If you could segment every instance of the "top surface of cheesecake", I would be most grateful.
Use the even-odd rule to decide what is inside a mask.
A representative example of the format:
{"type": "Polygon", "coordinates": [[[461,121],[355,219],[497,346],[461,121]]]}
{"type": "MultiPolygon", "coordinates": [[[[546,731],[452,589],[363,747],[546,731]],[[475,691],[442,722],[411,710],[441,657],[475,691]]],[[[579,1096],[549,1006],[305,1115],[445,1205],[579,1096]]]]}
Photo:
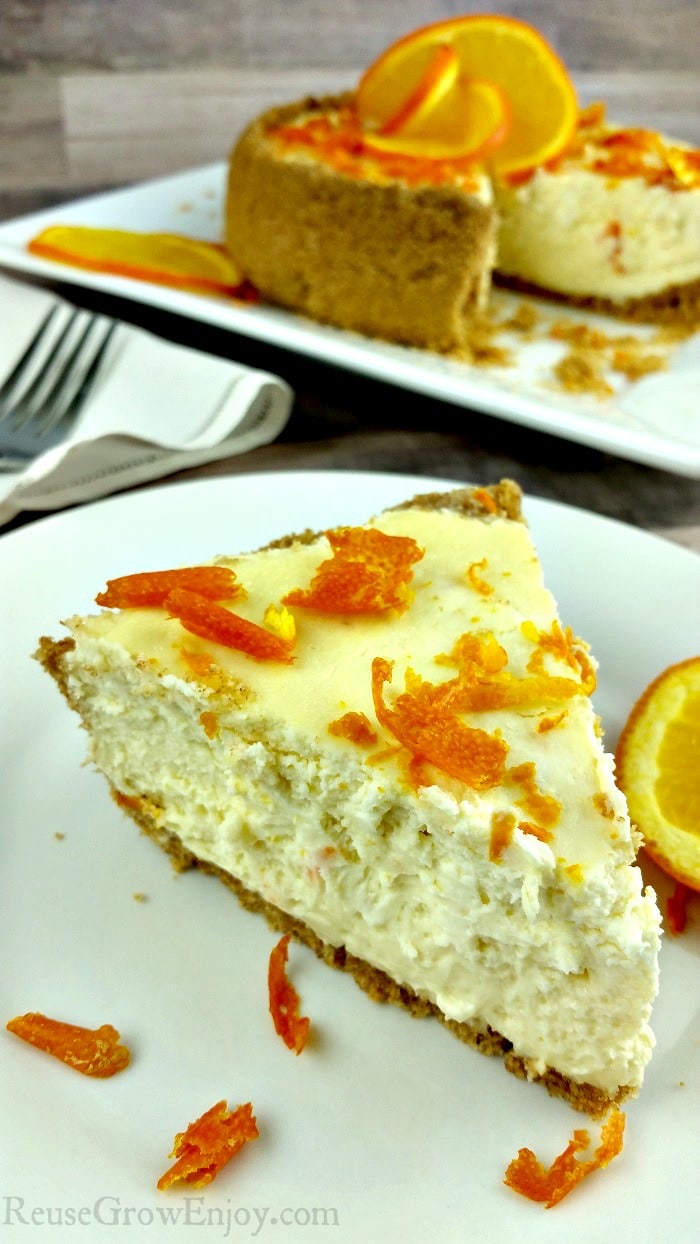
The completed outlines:
{"type": "MultiPolygon", "coordinates": [[[[588,698],[596,680],[586,646],[558,625],[555,603],[544,585],[526,526],[505,519],[469,520],[453,511],[410,509],[387,513],[366,526],[399,541],[407,540],[430,552],[413,566],[407,608],[364,613],[327,613],[289,603],[296,630],[292,662],[254,660],[243,652],[188,635],[160,609],[126,609],[78,622],[79,630],[121,645],[135,656],[146,652],[164,673],[193,679],[190,653],[210,653],[230,680],[224,699],[237,687],[252,730],[264,732],[266,720],[283,716],[290,746],[302,748],[307,737],[323,739],[325,748],[391,775],[391,780],[411,786],[407,752],[393,732],[377,720],[377,702],[389,706],[415,677],[427,687],[452,686],[459,677],[476,680],[462,707],[478,730],[473,753],[450,758],[448,743],[444,763],[433,749],[429,781],[451,802],[465,801],[478,815],[481,833],[489,837],[494,813],[512,811],[514,794],[522,803],[521,830],[514,836],[522,853],[542,868],[574,866],[572,886],[580,880],[579,867],[585,869],[634,856],[630,837],[619,830],[625,807],[620,796],[609,802],[600,797],[607,766],[588,748],[593,723],[588,698]],[[328,731],[346,713],[364,713],[378,737],[370,749],[328,731]],[[391,678],[378,690],[374,661],[392,662],[391,678]],[[521,784],[507,774],[532,763],[536,771],[521,784]],[[558,789],[557,806],[547,804],[546,791],[558,789]]],[[[246,596],[232,600],[231,609],[252,622],[261,623],[268,608],[310,584],[320,565],[333,558],[326,535],[315,540],[224,561],[244,588],[246,596]]],[[[446,731],[456,715],[436,699],[431,709],[446,731]]]]}

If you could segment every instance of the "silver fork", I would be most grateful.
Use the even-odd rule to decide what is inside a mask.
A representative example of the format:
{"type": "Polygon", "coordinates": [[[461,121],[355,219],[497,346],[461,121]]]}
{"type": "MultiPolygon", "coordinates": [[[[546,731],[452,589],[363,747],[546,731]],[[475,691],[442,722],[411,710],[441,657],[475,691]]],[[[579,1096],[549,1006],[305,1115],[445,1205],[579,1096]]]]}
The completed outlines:
{"type": "Polygon", "coordinates": [[[75,309],[57,330],[54,324],[59,307],[54,306],[46,316],[10,374],[0,388],[0,468],[11,469],[21,466],[63,439],[91,391],[117,324],[102,317],[75,309]]]}

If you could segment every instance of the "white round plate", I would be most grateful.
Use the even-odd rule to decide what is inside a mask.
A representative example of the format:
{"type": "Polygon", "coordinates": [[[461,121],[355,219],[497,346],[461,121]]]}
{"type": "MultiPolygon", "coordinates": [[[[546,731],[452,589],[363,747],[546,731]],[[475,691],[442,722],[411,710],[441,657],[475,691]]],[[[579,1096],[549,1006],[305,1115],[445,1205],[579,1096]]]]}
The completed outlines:
{"type": "MultiPolygon", "coordinates": [[[[0,812],[2,947],[0,1001],[0,1223],[21,1240],[161,1241],[254,1239],[417,1244],[429,1237],[443,1244],[617,1241],[695,1240],[700,1098],[697,924],[663,945],[661,990],[653,1018],[658,1043],[641,1096],[628,1106],[624,1153],[549,1212],[503,1186],[504,1169],[523,1145],[549,1163],[586,1119],[454,1040],[440,1025],[370,1001],[347,975],[330,970],[300,945],[290,947],[290,971],[316,1035],[297,1059],[273,1033],[267,1006],[266,963],[276,938],[258,916],[245,913],[217,880],[194,873],[176,876],[162,853],[113,806],[103,779],[84,766],[85,736],[32,655],[40,634],[61,635],[60,618],[89,610],[106,577],[256,548],[284,532],[357,522],[418,492],[452,486],[447,481],[392,475],[323,472],[252,475],[153,488],[63,513],[0,538],[2,727],[0,812]],[[252,1100],[261,1134],[204,1190],[156,1192],[176,1133],[222,1097],[233,1105],[252,1100]],[[3,1031],[7,1019],[33,1009],[86,1026],[113,1023],[133,1051],[129,1071],[104,1082],[83,1078],[3,1031]]],[[[700,651],[700,558],[642,532],[559,504],[528,499],[525,511],[564,621],[588,639],[601,664],[596,702],[611,746],[635,697],[662,667],[700,651]]],[[[670,884],[645,863],[644,870],[664,901],[670,884]]]]}

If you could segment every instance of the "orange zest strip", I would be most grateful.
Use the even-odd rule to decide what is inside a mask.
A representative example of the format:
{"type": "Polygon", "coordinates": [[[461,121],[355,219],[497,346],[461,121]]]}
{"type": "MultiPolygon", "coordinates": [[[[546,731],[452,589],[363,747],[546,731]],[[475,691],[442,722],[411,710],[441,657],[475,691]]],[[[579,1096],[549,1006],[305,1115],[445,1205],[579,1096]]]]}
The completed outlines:
{"type": "Polygon", "coordinates": [[[407,589],[412,577],[412,565],[424,557],[424,552],[411,537],[390,536],[376,529],[348,527],[326,532],[333,556],[319,565],[308,589],[295,589],[283,598],[283,603],[305,607],[332,614],[376,614],[392,609],[403,612],[411,601],[407,589]]]}
{"type": "Polygon", "coordinates": [[[39,1013],[30,1012],[12,1019],[6,1024],[7,1030],[32,1045],[55,1057],[82,1074],[96,1078],[108,1078],[126,1068],[131,1060],[128,1047],[119,1044],[120,1033],[110,1025],[105,1025],[93,1030],[54,1019],[39,1013]]]}
{"type": "Polygon", "coordinates": [[[496,513],[498,509],[497,504],[492,494],[486,488],[479,488],[474,491],[474,499],[477,500],[488,513],[496,513]]]}
{"type": "Polygon", "coordinates": [[[276,1031],[288,1047],[298,1055],[302,1052],[307,1040],[310,1022],[308,1018],[299,1016],[300,1000],[296,990],[286,976],[286,967],[290,934],[285,934],[271,952],[268,971],[269,1007],[276,1031]]]}
{"type": "Polygon", "coordinates": [[[231,296],[242,300],[257,301],[258,295],[223,246],[177,234],[141,233],[124,230],[55,225],[47,228],[29,241],[28,246],[29,253],[54,261],[66,263],[82,268],[198,292],[231,296]]]}
{"type": "Polygon", "coordinates": [[[259,1134],[251,1103],[239,1106],[233,1111],[228,1110],[226,1102],[222,1099],[188,1126],[186,1131],[175,1136],[174,1147],[170,1155],[178,1160],[158,1179],[157,1188],[162,1191],[170,1188],[173,1184],[181,1182],[193,1187],[202,1187],[213,1181],[223,1168],[242,1148],[248,1141],[257,1138],[259,1134]]]}
{"type": "Polygon", "coordinates": [[[107,581],[107,590],[96,595],[95,602],[102,607],[118,608],[163,606],[170,592],[180,587],[214,600],[231,600],[241,595],[244,591],[232,570],[222,566],[197,566],[179,569],[131,574],[107,581]]]}
{"type": "Polygon", "coordinates": [[[484,596],[488,596],[492,594],[494,590],[492,585],[482,578],[479,572],[485,570],[487,565],[487,558],[482,558],[481,560],[473,563],[468,567],[466,574],[467,580],[474,591],[484,596]]]}
{"type": "Polygon", "coordinates": [[[397,697],[393,709],[388,707],[383,698],[383,685],[391,679],[393,664],[382,658],[374,658],[372,665],[372,690],[376,714],[380,723],[420,761],[428,761],[444,772],[475,789],[486,789],[498,784],[504,779],[507,745],[503,740],[482,730],[467,726],[455,715],[461,708],[461,688],[457,680],[435,686],[410,676],[410,687],[397,697]]]}
{"type": "Polygon", "coordinates": [[[513,832],[515,828],[515,816],[509,812],[493,812],[491,819],[491,827],[489,849],[489,860],[493,862],[499,860],[503,852],[508,846],[512,840],[513,832]]]}
{"type": "Polygon", "coordinates": [[[669,930],[672,935],[678,936],[684,932],[687,922],[687,907],[691,893],[690,888],[681,882],[677,882],[672,894],[668,897],[666,905],[666,912],[669,930]]]}
{"type": "Polygon", "coordinates": [[[366,715],[361,712],[349,712],[329,724],[328,730],[331,735],[345,738],[362,746],[374,745],[377,741],[377,734],[366,715]]]}
{"type": "Polygon", "coordinates": [[[625,1115],[614,1106],[601,1131],[601,1141],[590,1160],[579,1160],[575,1155],[588,1147],[590,1140],[588,1132],[583,1129],[577,1129],[567,1147],[553,1162],[549,1168],[545,1168],[529,1148],[520,1149],[517,1158],[510,1163],[505,1174],[504,1183],[522,1195],[533,1201],[544,1202],[546,1208],[551,1208],[559,1202],[584,1178],[595,1170],[603,1168],[622,1151],[625,1122],[625,1115]]]}
{"type": "Polygon", "coordinates": [[[203,711],[200,715],[199,720],[208,738],[213,739],[219,733],[219,720],[217,714],[211,711],[203,711]]]}
{"type": "Polygon", "coordinates": [[[187,631],[205,639],[242,652],[258,660],[271,660],[289,664],[293,661],[292,644],[281,637],[246,619],[198,593],[178,588],[169,593],[164,603],[171,617],[176,618],[187,631]]]}

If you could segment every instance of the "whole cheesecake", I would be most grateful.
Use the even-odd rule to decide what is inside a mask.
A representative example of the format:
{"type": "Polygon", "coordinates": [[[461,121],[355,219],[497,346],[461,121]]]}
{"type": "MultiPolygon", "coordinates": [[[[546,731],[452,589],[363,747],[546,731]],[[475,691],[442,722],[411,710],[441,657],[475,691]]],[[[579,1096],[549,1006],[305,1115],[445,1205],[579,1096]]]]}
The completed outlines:
{"type": "Polygon", "coordinates": [[[178,867],[196,865],[223,878],[245,904],[309,945],[328,963],[348,970],[373,997],[437,1019],[482,1053],[503,1055],[508,1068],[595,1116],[639,1090],[654,1041],[648,1022],[657,986],[659,911],[635,863],[636,841],[590,701],[596,669],[587,646],[561,623],[522,515],[518,487],[507,481],[488,489],[464,489],[414,499],[357,527],[286,538],[259,552],[220,559],[212,566],[116,581],[100,597],[102,612],[68,620],[66,638],[42,640],[38,656],[84,722],[92,762],[105,774],[118,805],[172,855],[178,867]],[[223,576],[218,602],[201,594],[223,576]]]}
{"type": "Polygon", "coordinates": [[[609,126],[601,105],[582,110],[574,136],[556,160],[512,177],[495,177],[474,158],[432,160],[378,150],[358,119],[352,95],[297,102],[262,114],[241,136],[230,157],[224,241],[233,258],[266,299],[322,322],[401,343],[444,352],[468,351],[494,281],[634,320],[689,325],[700,323],[700,153],[651,131],[609,126]]]}

